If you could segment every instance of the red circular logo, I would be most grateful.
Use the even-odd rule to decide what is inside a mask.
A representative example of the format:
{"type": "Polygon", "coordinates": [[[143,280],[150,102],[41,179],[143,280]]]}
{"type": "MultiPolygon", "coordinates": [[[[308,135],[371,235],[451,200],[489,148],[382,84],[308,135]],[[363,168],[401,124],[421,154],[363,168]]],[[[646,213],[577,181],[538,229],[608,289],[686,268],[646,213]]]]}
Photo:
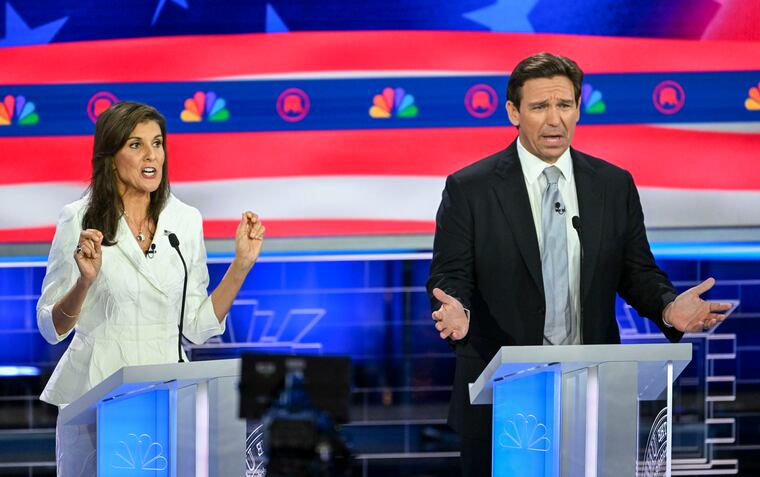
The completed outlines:
{"type": "Polygon", "coordinates": [[[88,102],[87,111],[88,116],[93,123],[96,123],[98,116],[112,105],[119,101],[115,95],[109,92],[102,91],[94,94],[88,102]]]}
{"type": "Polygon", "coordinates": [[[491,116],[497,110],[499,98],[496,92],[491,86],[484,84],[478,84],[469,88],[465,96],[465,106],[468,112],[475,118],[486,118],[491,116]]]}
{"type": "Polygon", "coordinates": [[[654,89],[652,99],[657,110],[664,114],[674,114],[681,110],[685,103],[685,92],[681,85],[675,81],[667,80],[658,84],[654,89]]]}
{"type": "Polygon", "coordinates": [[[308,95],[302,90],[298,88],[289,88],[282,92],[279,96],[276,104],[277,112],[283,120],[290,122],[296,122],[305,118],[309,112],[310,108],[310,100],[308,95]]]}

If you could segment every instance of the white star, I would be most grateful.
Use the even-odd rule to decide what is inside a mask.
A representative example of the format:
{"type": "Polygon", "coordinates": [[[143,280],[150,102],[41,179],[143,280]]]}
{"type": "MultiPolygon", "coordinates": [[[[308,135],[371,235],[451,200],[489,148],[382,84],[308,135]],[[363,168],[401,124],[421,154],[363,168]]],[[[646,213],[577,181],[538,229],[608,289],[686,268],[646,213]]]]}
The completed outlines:
{"type": "Polygon", "coordinates": [[[485,26],[490,30],[496,32],[533,32],[534,29],[528,18],[528,16],[538,0],[496,0],[492,5],[466,13],[463,16],[473,21],[481,24],[485,26]]]}
{"type": "Polygon", "coordinates": [[[49,44],[69,17],[62,18],[38,27],[32,28],[26,23],[8,2],[6,5],[6,36],[0,42],[0,47],[32,45],[39,44],[49,44]]]}
{"type": "MultiPolygon", "coordinates": [[[[152,20],[151,25],[155,24],[167,0],[160,0],[157,6],[152,20]]],[[[188,9],[189,7],[187,0],[170,0],[171,2],[176,4],[185,9],[188,9]]]]}

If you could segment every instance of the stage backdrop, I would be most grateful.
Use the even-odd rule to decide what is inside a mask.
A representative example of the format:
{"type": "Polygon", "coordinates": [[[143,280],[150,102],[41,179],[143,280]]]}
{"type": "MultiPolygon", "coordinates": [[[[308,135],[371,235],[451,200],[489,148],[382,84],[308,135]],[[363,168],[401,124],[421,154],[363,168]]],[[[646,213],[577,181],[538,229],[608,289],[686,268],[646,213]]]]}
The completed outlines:
{"type": "Polygon", "coordinates": [[[510,68],[525,56],[544,50],[573,57],[587,73],[575,147],[629,169],[639,185],[649,227],[760,226],[759,162],[760,132],[760,3],[735,0],[591,0],[571,2],[557,0],[361,1],[276,1],[148,0],[121,2],[42,0],[0,2],[0,242],[49,241],[61,206],[82,196],[89,175],[94,123],[99,113],[118,99],[153,103],[167,117],[170,178],[174,193],[203,212],[207,238],[231,237],[240,210],[253,209],[265,217],[269,236],[305,236],[433,232],[435,212],[446,175],[506,146],[516,135],[504,112],[505,88],[510,68]]]}

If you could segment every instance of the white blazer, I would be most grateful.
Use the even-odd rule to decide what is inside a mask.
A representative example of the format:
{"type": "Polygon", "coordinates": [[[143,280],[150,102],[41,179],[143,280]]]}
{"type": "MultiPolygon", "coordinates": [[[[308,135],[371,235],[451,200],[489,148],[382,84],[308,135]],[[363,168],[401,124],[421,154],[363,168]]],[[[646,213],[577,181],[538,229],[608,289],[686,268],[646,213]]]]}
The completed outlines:
{"type": "MultiPolygon", "coordinates": [[[[156,254],[151,260],[142,253],[123,216],[119,222],[115,245],[102,248],[102,267],[83,303],[72,341],[57,365],[40,398],[44,401],[59,406],[67,405],[123,366],[177,362],[178,328],[184,275],[180,258],[169,242],[164,230],[176,233],[188,270],[188,279],[184,326],[184,335],[192,342],[201,344],[211,337],[224,332],[226,319],[219,323],[206,289],[209,281],[200,212],[171,195],[159,218],[154,239],[156,254]]],[[[49,343],[55,344],[66,338],[72,331],[58,336],[52,321],[52,308],[71,288],[80,274],[73,258],[87,202],[86,197],[65,206],[59,218],[37,307],[37,319],[40,332],[49,343]]]]}

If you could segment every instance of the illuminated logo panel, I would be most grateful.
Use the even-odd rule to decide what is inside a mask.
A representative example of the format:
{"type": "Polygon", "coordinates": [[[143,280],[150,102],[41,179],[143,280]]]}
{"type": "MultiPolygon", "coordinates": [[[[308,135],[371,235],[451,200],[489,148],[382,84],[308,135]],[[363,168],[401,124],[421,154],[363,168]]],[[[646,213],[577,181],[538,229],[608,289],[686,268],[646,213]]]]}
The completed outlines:
{"type": "Polygon", "coordinates": [[[760,111],[760,82],[755,86],[754,86],[749,89],[748,96],[745,100],[744,104],[746,109],[750,111],[760,111]]]}
{"type": "Polygon", "coordinates": [[[36,125],[39,121],[39,116],[35,110],[36,108],[34,103],[26,100],[24,96],[20,95],[16,96],[10,95],[6,95],[0,103],[0,126],[9,126],[14,123],[21,125],[36,125]]]}
{"type": "Polygon", "coordinates": [[[415,104],[415,99],[413,95],[407,94],[403,88],[397,88],[385,87],[381,93],[374,96],[372,105],[369,110],[370,117],[377,119],[387,119],[393,117],[409,118],[416,117],[419,113],[418,107],[415,104]]]}
{"type": "Polygon", "coordinates": [[[497,93],[491,86],[484,84],[477,84],[468,89],[465,95],[465,106],[470,115],[478,119],[487,118],[493,115],[497,108],[499,99],[497,93]]]}
{"type": "Polygon", "coordinates": [[[302,120],[308,115],[310,108],[310,100],[308,94],[304,91],[298,88],[288,88],[279,95],[276,105],[277,112],[282,119],[288,122],[297,122],[302,120]]]}
{"type": "Polygon", "coordinates": [[[228,120],[230,116],[230,112],[226,107],[226,103],[225,99],[218,97],[216,93],[212,91],[205,92],[201,91],[197,91],[192,97],[185,100],[184,105],[184,109],[180,115],[180,119],[184,122],[201,122],[204,118],[212,122],[224,122],[228,120]]]}
{"type": "Polygon", "coordinates": [[[677,81],[667,80],[658,84],[654,89],[652,97],[653,103],[656,109],[663,114],[674,114],[680,111],[684,107],[686,96],[683,88],[677,81]]]}
{"type": "Polygon", "coordinates": [[[87,113],[90,120],[95,124],[100,114],[111,106],[119,101],[115,95],[106,91],[101,91],[93,95],[88,102],[87,107],[87,113]]]}
{"type": "Polygon", "coordinates": [[[583,111],[588,114],[603,114],[606,110],[606,105],[603,100],[601,91],[594,89],[591,84],[584,84],[582,88],[581,102],[583,106],[583,111]]]}

